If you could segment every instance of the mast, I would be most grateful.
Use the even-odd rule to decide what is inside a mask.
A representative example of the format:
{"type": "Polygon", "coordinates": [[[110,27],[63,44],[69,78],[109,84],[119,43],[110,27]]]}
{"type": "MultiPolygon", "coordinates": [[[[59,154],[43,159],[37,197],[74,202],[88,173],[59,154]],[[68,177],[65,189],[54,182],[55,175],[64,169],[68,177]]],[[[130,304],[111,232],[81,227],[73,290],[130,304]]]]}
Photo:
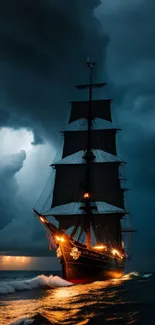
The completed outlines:
{"type": "Polygon", "coordinates": [[[87,122],[88,122],[87,141],[87,149],[84,158],[86,161],[87,166],[86,173],[86,192],[88,196],[85,201],[85,206],[87,218],[86,223],[86,243],[87,247],[90,247],[91,243],[90,232],[90,222],[91,208],[90,204],[91,200],[91,186],[90,182],[91,166],[91,161],[94,160],[95,156],[93,154],[91,150],[91,138],[92,118],[92,75],[92,71],[95,66],[95,63],[87,62],[87,66],[88,66],[90,72],[89,81],[89,106],[87,122]]]}
{"type": "Polygon", "coordinates": [[[87,63],[87,68],[88,66],[90,72],[89,77],[89,85],[87,85],[75,86],[80,89],[89,88],[89,103],[87,119],[88,124],[87,137],[87,144],[86,153],[83,158],[85,159],[87,168],[86,169],[86,180],[85,189],[86,191],[84,195],[85,203],[84,209],[86,213],[86,220],[84,224],[84,227],[86,231],[86,243],[87,247],[90,247],[91,243],[90,232],[90,225],[92,210],[94,207],[91,206],[91,184],[90,180],[91,176],[91,164],[95,157],[95,156],[91,150],[91,141],[92,121],[92,88],[94,87],[98,87],[106,85],[104,84],[106,83],[98,84],[92,84],[92,72],[95,66],[95,62],[91,62],[88,58],[87,63]]]}
{"type": "Polygon", "coordinates": [[[91,197],[91,184],[90,180],[91,176],[91,164],[95,157],[95,156],[91,150],[91,141],[92,121],[92,88],[95,87],[101,87],[105,85],[105,83],[96,84],[92,84],[92,72],[95,67],[95,62],[91,62],[89,58],[87,60],[87,68],[88,66],[90,72],[89,77],[89,84],[87,85],[80,85],[75,87],[79,89],[84,89],[89,88],[89,102],[87,120],[88,124],[87,135],[87,143],[86,154],[82,157],[85,159],[86,163],[86,178],[85,189],[84,198],[85,206],[82,208],[85,210],[86,214],[86,219],[84,223],[84,228],[86,232],[86,243],[87,247],[91,247],[90,228],[90,223],[91,219],[92,209],[96,208],[97,207],[92,207],[91,202],[92,198],[91,197]]]}

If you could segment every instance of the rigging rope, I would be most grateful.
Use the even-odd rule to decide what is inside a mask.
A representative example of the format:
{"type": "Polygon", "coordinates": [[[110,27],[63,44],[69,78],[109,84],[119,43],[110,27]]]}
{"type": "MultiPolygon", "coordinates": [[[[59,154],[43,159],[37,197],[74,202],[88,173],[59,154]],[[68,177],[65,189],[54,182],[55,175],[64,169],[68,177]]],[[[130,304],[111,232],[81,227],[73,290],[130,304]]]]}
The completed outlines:
{"type": "Polygon", "coordinates": [[[50,174],[46,183],[37,201],[35,204],[34,209],[38,203],[46,188],[48,183],[49,183],[49,181],[53,172],[54,171],[50,172],[50,174]]]}

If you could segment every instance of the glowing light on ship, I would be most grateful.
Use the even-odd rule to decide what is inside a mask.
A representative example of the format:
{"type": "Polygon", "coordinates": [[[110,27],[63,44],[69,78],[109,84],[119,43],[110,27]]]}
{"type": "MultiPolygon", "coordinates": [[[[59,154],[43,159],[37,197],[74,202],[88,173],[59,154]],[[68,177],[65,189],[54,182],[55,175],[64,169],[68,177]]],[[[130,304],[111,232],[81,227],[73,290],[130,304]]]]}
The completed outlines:
{"type": "Polygon", "coordinates": [[[113,248],[111,251],[111,253],[115,256],[117,256],[122,259],[124,257],[122,253],[121,253],[116,249],[113,248]]]}
{"type": "Polygon", "coordinates": [[[58,241],[64,242],[65,241],[63,237],[56,236],[55,239],[58,241]]]}
{"type": "Polygon", "coordinates": [[[86,199],[86,198],[90,198],[90,193],[86,192],[86,194],[85,192],[83,197],[86,199]]]}
{"type": "Polygon", "coordinates": [[[43,217],[40,217],[40,219],[44,224],[45,220],[43,217]]]}
{"type": "Polygon", "coordinates": [[[102,250],[107,250],[107,247],[104,245],[97,245],[92,247],[95,249],[102,250]]]}

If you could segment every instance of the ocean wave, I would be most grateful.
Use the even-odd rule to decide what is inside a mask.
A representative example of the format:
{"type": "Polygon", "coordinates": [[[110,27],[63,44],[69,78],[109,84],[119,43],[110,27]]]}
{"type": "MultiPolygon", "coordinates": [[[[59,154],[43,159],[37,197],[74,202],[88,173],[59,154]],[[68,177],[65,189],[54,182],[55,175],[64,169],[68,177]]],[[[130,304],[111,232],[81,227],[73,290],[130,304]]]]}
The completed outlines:
{"type": "Polygon", "coordinates": [[[29,317],[29,319],[25,317],[21,317],[23,318],[20,318],[14,322],[9,324],[12,325],[29,325],[34,323],[34,319],[30,319],[29,317]]]}
{"type": "Polygon", "coordinates": [[[123,276],[121,279],[124,280],[130,280],[141,276],[140,273],[135,271],[136,272],[131,272],[124,275],[123,276]]]}
{"type": "Polygon", "coordinates": [[[17,280],[6,282],[0,283],[0,294],[4,294],[13,293],[17,291],[28,290],[30,290],[40,288],[50,288],[68,286],[73,285],[72,283],[65,280],[58,276],[51,276],[53,275],[48,276],[42,275],[40,275],[36,277],[29,280],[23,280],[21,281],[17,280]]]}
{"type": "Polygon", "coordinates": [[[46,317],[39,313],[34,314],[31,318],[29,317],[23,317],[19,318],[12,323],[12,322],[8,325],[28,325],[33,324],[48,325],[52,325],[52,324],[46,317]]]}
{"type": "Polygon", "coordinates": [[[124,280],[131,280],[139,277],[140,278],[147,278],[153,275],[152,273],[147,273],[143,274],[138,272],[131,272],[129,273],[124,275],[121,279],[124,280]]]}
{"type": "MultiPolygon", "coordinates": [[[[31,290],[41,288],[48,288],[61,287],[74,285],[72,283],[65,280],[58,276],[54,276],[50,275],[51,276],[45,276],[43,274],[29,280],[16,280],[0,283],[0,294],[6,294],[13,293],[17,291],[27,290],[31,290]]],[[[153,275],[152,273],[148,273],[142,274],[138,272],[131,272],[127,274],[125,274],[122,278],[118,279],[123,281],[130,280],[137,278],[141,278],[140,279],[144,278],[148,278],[153,275]]]]}

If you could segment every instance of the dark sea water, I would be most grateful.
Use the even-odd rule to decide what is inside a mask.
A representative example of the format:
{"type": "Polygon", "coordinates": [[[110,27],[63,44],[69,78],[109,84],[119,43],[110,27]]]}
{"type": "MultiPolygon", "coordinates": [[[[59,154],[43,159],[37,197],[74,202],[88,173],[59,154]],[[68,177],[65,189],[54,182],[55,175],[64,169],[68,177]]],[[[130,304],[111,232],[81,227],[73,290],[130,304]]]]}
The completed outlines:
{"type": "Polygon", "coordinates": [[[73,286],[61,278],[61,274],[53,272],[43,272],[6,271],[8,272],[0,271],[0,325],[6,325],[11,324],[18,325],[29,325],[72,324],[80,325],[89,324],[99,325],[97,324],[118,325],[130,324],[147,325],[155,325],[155,274],[140,274],[135,272],[125,275],[121,280],[117,280],[101,282],[96,282],[85,285],[77,285],[73,286]]]}

